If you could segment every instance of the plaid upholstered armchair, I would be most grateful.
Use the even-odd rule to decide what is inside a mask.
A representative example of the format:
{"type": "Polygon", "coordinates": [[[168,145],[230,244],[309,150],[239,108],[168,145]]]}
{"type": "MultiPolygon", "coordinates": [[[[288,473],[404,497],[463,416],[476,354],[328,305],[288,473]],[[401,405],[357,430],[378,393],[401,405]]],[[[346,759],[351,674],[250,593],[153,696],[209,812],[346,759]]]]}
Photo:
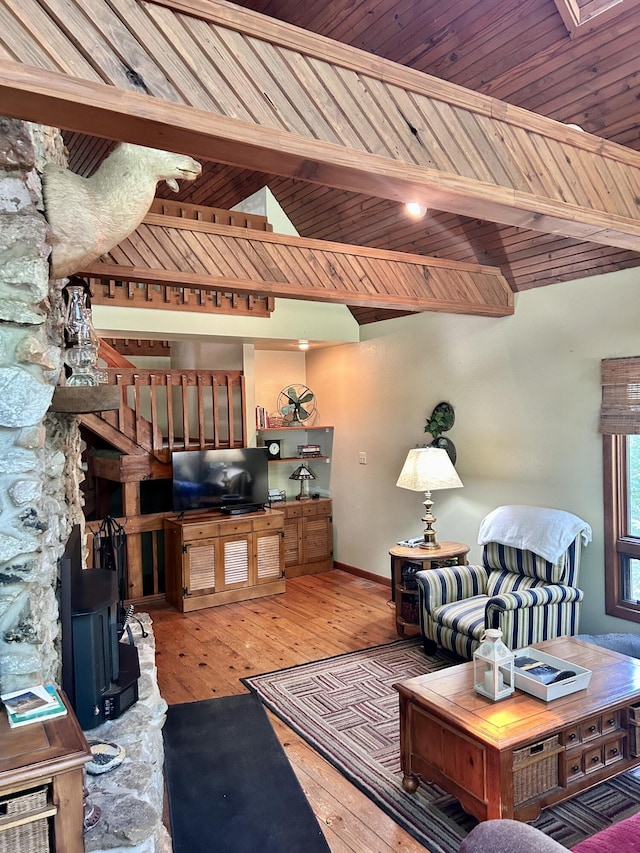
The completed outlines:
{"type": "Polygon", "coordinates": [[[584,593],[577,586],[581,548],[591,540],[591,528],[581,518],[561,510],[522,506],[504,506],[495,510],[484,519],[480,527],[479,544],[483,545],[482,565],[457,566],[418,572],[416,576],[420,594],[420,623],[425,651],[431,655],[438,645],[470,660],[486,628],[501,628],[504,642],[514,649],[555,637],[577,634],[580,608],[584,593]]]}

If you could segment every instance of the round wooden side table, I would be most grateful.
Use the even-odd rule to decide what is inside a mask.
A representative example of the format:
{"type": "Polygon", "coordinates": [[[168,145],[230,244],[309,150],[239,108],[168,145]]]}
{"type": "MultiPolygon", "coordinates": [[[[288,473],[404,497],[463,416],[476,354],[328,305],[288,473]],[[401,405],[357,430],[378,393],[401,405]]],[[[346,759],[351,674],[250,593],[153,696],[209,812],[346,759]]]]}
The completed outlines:
{"type": "Polygon", "coordinates": [[[418,546],[414,548],[397,545],[390,549],[391,565],[392,597],[395,603],[396,619],[396,629],[400,636],[419,634],[419,598],[417,586],[410,582],[411,573],[417,571],[466,564],[469,546],[463,543],[443,541],[438,549],[424,549],[418,546]]]}

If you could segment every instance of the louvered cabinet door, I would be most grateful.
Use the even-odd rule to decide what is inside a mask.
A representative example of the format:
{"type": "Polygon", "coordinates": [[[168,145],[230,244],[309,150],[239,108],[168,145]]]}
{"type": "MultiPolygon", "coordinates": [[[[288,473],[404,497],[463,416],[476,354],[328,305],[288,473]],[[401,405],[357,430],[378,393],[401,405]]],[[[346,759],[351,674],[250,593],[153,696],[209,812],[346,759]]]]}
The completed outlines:
{"type": "Polygon", "coordinates": [[[315,516],[304,518],[303,521],[302,542],[304,559],[304,563],[313,563],[327,559],[332,554],[332,525],[329,516],[315,516]]]}
{"type": "Polygon", "coordinates": [[[284,559],[285,571],[293,567],[297,566],[303,562],[302,541],[302,505],[291,505],[286,507],[286,515],[284,525],[284,559]]]}
{"type": "Polygon", "coordinates": [[[330,498],[322,498],[288,504],[284,508],[285,515],[284,530],[285,534],[284,557],[286,577],[293,577],[327,571],[333,568],[333,547],[332,502],[330,498]]]}
{"type": "Polygon", "coordinates": [[[220,543],[221,547],[221,563],[219,569],[219,581],[221,590],[227,590],[247,586],[253,583],[251,568],[251,544],[252,534],[239,534],[232,537],[221,537],[220,543]]]}
{"type": "Polygon", "coordinates": [[[219,539],[212,540],[186,545],[183,564],[184,568],[185,595],[199,595],[217,592],[216,572],[218,560],[217,552],[219,539]]]}
{"type": "Polygon", "coordinates": [[[283,577],[283,564],[284,540],[281,529],[268,532],[258,532],[254,534],[256,584],[267,583],[283,577]]]}

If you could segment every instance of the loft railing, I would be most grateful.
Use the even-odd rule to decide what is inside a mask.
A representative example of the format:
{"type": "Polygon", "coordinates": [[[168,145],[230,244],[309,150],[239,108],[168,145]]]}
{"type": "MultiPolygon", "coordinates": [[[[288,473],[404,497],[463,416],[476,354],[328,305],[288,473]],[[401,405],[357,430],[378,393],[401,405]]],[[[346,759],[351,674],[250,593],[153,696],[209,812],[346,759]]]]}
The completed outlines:
{"type": "Polygon", "coordinates": [[[163,462],[169,462],[174,450],[196,450],[246,446],[245,396],[244,377],[241,371],[167,370],[129,368],[107,368],[109,383],[121,388],[121,400],[119,410],[103,412],[99,416],[128,439],[163,462]]]}

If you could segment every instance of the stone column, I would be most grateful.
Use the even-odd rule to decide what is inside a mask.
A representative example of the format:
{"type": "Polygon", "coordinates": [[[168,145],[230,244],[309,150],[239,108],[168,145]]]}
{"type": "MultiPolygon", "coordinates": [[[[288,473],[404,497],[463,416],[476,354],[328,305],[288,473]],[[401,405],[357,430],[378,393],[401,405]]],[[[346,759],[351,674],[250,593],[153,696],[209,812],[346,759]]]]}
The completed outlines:
{"type": "Polygon", "coordinates": [[[77,484],[79,459],[79,433],[74,418],[65,422],[46,415],[61,368],[60,289],[49,281],[47,225],[43,212],[41,186],[38,169],[48,159],[64,160],[61,133],[15,120],[0,119],[0,606],[0,691],[14,690],[42,680],[58,680],[60,667],[57,591],[57,561],[64,547],[72,521],[80,514],[77,484]]]}

